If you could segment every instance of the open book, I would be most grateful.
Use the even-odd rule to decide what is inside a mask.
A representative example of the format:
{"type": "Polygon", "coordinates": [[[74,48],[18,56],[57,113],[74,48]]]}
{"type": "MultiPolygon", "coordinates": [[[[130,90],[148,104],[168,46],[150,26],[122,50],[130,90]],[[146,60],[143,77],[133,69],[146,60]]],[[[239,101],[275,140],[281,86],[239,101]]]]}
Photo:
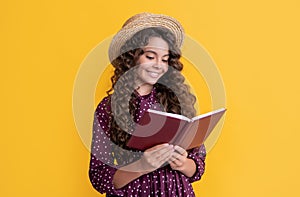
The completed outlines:
{"type": "Polygon", "coordinates": [[[145,150],[159,144],[164,143],[169,143],[174,145],[178,145],[182,147],[187,150],[193,148],[200,146],[210,134],[225,112],[226,110],[225,108],[221,108],[195,117],[191,119],[181,115],[158,111],[150,109],[144,113],[143,117],[141,118],[127,144],[128,147],[133,148],[139,150],[145,150]]]}

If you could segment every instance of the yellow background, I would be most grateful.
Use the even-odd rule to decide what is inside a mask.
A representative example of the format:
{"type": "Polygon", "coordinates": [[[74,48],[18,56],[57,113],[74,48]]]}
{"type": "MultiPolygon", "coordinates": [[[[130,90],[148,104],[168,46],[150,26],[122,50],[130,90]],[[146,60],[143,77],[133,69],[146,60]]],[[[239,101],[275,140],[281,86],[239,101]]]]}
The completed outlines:
{"type": "Polygon", "coordinates": [[[1,99],[1,163],[0,196],[99,196],[90,183],[87,176],[89,155],[78,134],[74,122],[72,108],[72,94],[75,77],[81,63],[90,50],[107,37],[115,33],[129,16],[144,11],[167,14],[177,18],[183,25],[187,33],[205,47],[211,55],[220,69],[226,89],[228,110],[222,133],[215,147],[209,153],[206,160],[207,168],[202,180],[193,185],[198,196],[211,197],[294,196],[300,196],[299,185],[300,166],[299,149],[299,101],[300,97],[299,78],[299,50],[300,42],[299,21],[300,17],[299,10],[300,3],[296,0],[276,1],[200,0],[185,1],[181,0],[123,1],[68,1],[32,1],[13,0],[1,2],[0,19],[1,69],[0,73],[1,99]]]}

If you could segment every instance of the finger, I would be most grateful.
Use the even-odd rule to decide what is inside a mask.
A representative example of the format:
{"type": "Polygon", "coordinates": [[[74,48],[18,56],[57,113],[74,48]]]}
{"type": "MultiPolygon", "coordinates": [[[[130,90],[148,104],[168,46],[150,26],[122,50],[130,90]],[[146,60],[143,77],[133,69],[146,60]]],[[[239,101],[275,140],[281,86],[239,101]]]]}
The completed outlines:
{"type": "Polygon", "coordinates": [[[167,145],[169,146],[164,146],[159,149],[156,149],[149,153],[151,153],[151,156],[156,157],[160,157],[160,156],[165,154],[166,153],[173,152],[174,150],[174,149],[173,145],[167,145]]]}
{"type": "Polygon", "coordinates": [[[162,147],[162,148],[158,150],[154,150],[151,152],[146,152],[144,153],[145,159],[150,165],[157,167],[161,165],[163,163],[167,161],[171,156],[174,151],[173,145],[170,145],[166,147],[162,147]]]}
{"type": "Polygon", "coordinates": [[[176,158],[172,157],[168,160],[168,163],[173,166],[177,165],[176,164],[175,162],[176,158]]]}
{"type": "Polygon", "coordinates": [[[146,162],[152,166],[157,167],[161,166],[165,161],[166,163],[171,156],[171,155],[174,150],[173,145],[168,145],[170,146],[164,147],[158,150],[154,150],[153,152],[144,152],[144,157],[146,162]]]}
{"type": "Polygon", "coordinates": [[[171,168],[175,170],[176,168],[177,170],[177,165],[175,163],[171,162],[169,162],[171,168]]]}
{"type": "Polygon", "coordinates": [[[187,156],[187,154],[186,150],[181,147],[177,145],[174,146],[175,151],[182,155],[187,156]]]}
{"type": "Polygon", "coordinates": [[[183,160],[187,157],[184,155],[182,155],[175,150],[174,151],[172,154],[172,157],[174,161],[175,159],[178,160],[183,160]]]}
{"type": "Polygon", "coordinates": [[[175,165],[179,165],[180,166],[184,164],[186,159],[186,157],[182,155],[181,155],[178,153],[174,151],[172,154],[172,157],[168,160],[174,163],[175,165]]]}
{"type": "Polygon", "coordinates": [[[178,158],[173,158],[173,156],[171,162],[174,166],[178,167],[182,165],[183,165],[183,163],[180,159],[179,161],[178,158]]]}
{"type": "Polygon", "coordinates": [[[174,162],[172,161],[176,160],[176,157],[175,157],[172,155],[169,159],[168,163],[169,162],[174,162]]]}
{"type": "Polygon", "coordinates": [[[170,146],[168,143],[163,143],[165,144],[160,144],[152,147],[146,150],[145,152],[154,152],[161,149],[166,148],[170,146]]]}
{"type": "Polygon", "coordinates": [[[172,154],[174,151],[173,147],[170,147],[169,150],[165,151],[161,151],[163,152],[160,154],[156,154],[156,159],[159,163],[163,163],[168,161],[172,156],[172,154]]]}

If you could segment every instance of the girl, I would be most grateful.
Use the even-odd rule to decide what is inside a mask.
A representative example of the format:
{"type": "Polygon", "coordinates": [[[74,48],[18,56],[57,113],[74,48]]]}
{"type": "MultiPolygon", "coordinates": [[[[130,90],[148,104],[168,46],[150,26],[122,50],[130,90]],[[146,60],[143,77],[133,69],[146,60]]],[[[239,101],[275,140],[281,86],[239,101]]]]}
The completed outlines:
{"type": "Polygon", "coordinates": [[[188,87],[184,82],[184,77],[180,72],[184,66],[179,60],[181,56],[180,48],[182,44],[184,35],[183,29],[179,22],[173,18],[163,15],[146,13],[142,13],[132,17],[126,21],[121,30],[114,36],[109,49],[109,58],[115,69],[112,80],[112,88],[107,92],[107,96],[98,104],[94,115],[93,135],[89,174],[90,180],[94,188],[101,193],[106,193],[107,196],[195,196],[191,183],[200,179],[204,172],[206,154],[204,145],[187,151],[180,147],[169,144],[160,144],[150,148],[143,152],[131,149],[126,146],[134,127],[146,110],[150,108],[183,115],[194,118],[196,112],[194,108],[195,98],[190,92],[188,87]]]}

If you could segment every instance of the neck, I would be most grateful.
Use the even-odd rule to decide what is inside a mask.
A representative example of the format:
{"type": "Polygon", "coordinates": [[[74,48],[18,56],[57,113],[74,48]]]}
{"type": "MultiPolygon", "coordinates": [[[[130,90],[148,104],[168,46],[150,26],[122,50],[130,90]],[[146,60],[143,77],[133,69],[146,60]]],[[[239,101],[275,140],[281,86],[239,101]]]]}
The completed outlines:
{"type": "Polygon", "coordinates": [[[136,90],[141,96],[146,95],[150,93],[152,91],[153,87],[152,85],[144,84],[145,85],[141,85],[136,88],[136,90]]]}

